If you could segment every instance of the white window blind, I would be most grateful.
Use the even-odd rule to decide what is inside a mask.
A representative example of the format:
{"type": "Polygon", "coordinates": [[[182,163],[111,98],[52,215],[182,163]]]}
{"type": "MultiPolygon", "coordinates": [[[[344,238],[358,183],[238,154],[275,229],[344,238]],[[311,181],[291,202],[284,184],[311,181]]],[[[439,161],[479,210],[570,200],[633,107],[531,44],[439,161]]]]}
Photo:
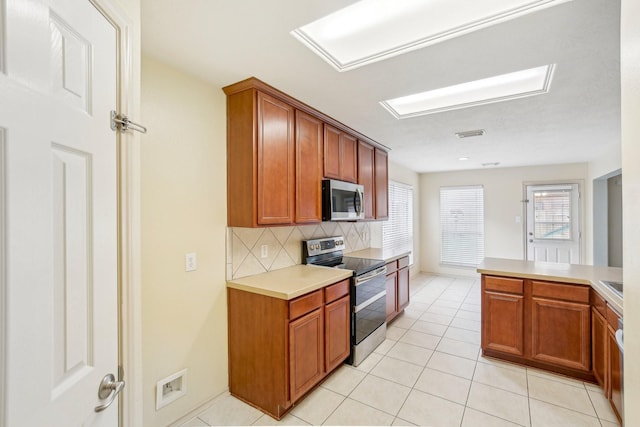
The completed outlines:
{"type": "Polygon", "coordinates": [[[466,186],[464,187],[441,187],[440,192],[441,255],[441,263],[462,266],[477,266],[484,257],[484,209],[483,186],[466,186]]]}
{"type": "MultiPolygon", "coordinates": [[[[383,246],[386,248],[413,251],[413,188],[408,185],[396,182],[390,180],[388,185],[389,207],[389,219],[383,223],[382,234],[383,246]]],[[[410,254],[410,264],[413,260],[413,253],[410,254]]]]}

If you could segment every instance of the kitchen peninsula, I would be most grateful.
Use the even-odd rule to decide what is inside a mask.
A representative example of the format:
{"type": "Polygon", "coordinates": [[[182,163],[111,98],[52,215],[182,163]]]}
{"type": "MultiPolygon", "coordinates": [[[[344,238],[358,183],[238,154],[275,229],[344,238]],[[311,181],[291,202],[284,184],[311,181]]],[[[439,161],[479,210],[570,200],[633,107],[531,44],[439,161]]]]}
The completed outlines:
{"type": "Polygon", "coordinates": [[[485,258],[477,270],[482,276],[481,283],[482,305],[481,348],[484,355],[547,370],[600,384],[619,418],[622,413],[622,366],[616,335],[623,312],[623,296],[604,283],[622,281],[622,269],[618,268],[550,263],[507,259],[485,258]]]}

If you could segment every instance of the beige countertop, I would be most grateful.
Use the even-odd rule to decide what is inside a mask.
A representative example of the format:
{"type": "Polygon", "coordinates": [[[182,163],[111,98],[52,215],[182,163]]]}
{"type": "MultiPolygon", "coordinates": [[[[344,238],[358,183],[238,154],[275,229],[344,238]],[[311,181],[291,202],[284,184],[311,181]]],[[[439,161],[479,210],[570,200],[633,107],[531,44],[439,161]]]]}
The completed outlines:
{"type": "Polygon", "coordinates": [[[593,288],[602,296],[621,314],[623,313],[623,298],[605,285],[601,284],[599,280],[623,282],[623,270],[619,268],[584,265],[554,263],[495,258],[485,258],[476,270],[480,273],[485,274],[533,279],[589,285],[593,288]]]}
{"type": "Polygon", "coordinates": [[[260,274],[227,281],[227,287],[287,300],[289,300],[348,278],[352,276],[353,272],[349,270],[310,265],[298,265],[260,274]]]}
{"type": "Polygon", "coordinates": [[[410,254],[410,251],[404,250],[398,250],[379,248],[370,248],[344,254],[345,256],[354,257],[365,258],[378,259],[383,260],[386,262],[390,262],[410,254]]]}

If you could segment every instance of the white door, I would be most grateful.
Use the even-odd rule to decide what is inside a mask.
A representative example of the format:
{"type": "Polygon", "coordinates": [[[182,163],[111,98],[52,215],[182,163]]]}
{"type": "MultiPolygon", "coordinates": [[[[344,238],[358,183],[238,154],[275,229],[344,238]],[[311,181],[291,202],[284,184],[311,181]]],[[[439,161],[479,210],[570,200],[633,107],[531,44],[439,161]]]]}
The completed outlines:
{"type": "Polygon", "coordinates": [[[526,185],[527,201],[526,229],[527,253],[527,259],[531,261],[540,261],[562,263],[577,264],[581,263],[581,243],[580,196],[578,184],[558,184],[554,185],[526,185]]]}
{"type": "Polygon", "coordinates": [[[98,387],[104,376],[111,373],[118,377],[117,136],[110,128],[109,111],[116,108],[117,72],[116,30],[88,0],[0,0],[0,43],[0,64],[4,64],[0,77],[0,151],[4,151],[4,165],[0,169],[0,183],[6,191],[0,216],[5,213],[5,281],[5,375],[3,413],[5,427],[36,426],[118,426],[118,401],[99,413],[94,408],[109,401],[98,397],[98,387]]]}

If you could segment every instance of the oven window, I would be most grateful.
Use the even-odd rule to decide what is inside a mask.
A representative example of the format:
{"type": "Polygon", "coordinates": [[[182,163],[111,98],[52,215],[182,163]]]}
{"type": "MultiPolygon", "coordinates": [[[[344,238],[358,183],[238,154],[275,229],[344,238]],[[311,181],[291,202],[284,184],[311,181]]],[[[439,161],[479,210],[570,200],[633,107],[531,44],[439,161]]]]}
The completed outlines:
{"type": "Polygon", "coordinates": [[[386,321],[386,297],[384,296],[357,312],[354,317],[355,340],[355,344],[358,344],[386,321]]]}

